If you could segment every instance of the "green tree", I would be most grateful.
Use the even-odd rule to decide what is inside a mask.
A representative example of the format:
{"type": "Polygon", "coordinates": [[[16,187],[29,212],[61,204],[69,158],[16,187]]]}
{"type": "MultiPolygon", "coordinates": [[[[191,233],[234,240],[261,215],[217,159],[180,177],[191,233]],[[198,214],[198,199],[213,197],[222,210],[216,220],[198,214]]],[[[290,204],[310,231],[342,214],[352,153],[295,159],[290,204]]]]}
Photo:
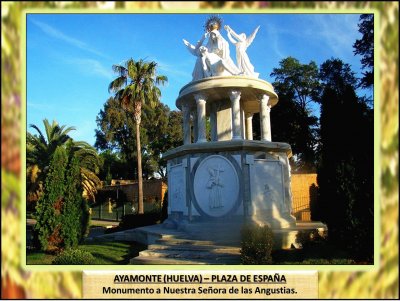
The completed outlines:
{"type": "Polygon", "coordinates": [[[65,185],[64,200],[61,215],[61,233],[64,248],[72,248],[78,245],[88,233],[89,225],[89,208],[87,203],[82,196],[81,175],[80,171],[79,156],[75,153],[69,159],[69,164],[65,179],[65,185]]]}
{"type": "MultiPolygon", "coordinates": [[[[134,176],[134,171],[126,165],[136,163],[136,154],[135,139],[133,132],[135,127],[132,115],[121,109],[116,99],[110,98],[104,105],[97,117],[96,141],[95,146],[100,150],[104,150],[100,156],[104,159],[103,168],[100,173],[100,178],[105,179],[109,166],[111,175],[115,178],[129,178],[134,176]]],[[[161,103],[157,103],[153,108],[143,104],[142,113],[142,119],[141,134],[143,161],[143,174],[144,178],[150,178],[155,173],[165,180],[166,177],[166,163],[161,155],[170,149],[182,145],[183,141],[183,135],[182,124],[183,120],[182,113],[177,111],[170,111],[169,107],[161,103]]]]}
{"type": "Polygon", "coordinates": [[[120,154],[109,149],[107,149],[102,152],[99,155],[101,162],[102,162],[99,174],[99,178],[107,182],[107,184],[111,184],[111,179],[125,179],[129,178],[129,173],[131,170],[125,160],[122,159],[120,154]]]}
{"type": "Polygon", "coordinates": [[[308,64],[302,64],[296,59],[292,57],[288,57],[279,62],[279,68],[274,68],[271,74],[275,79],[273,85],[275,90],[279,96],[279,102],[274,108],[271,114],[271,123],[273,127],[272,135],[273,141],[283,141],[291,144],[294,156],[297,159],[295,165],[295,170],[304,172],[315,170],[315,164],[316,160],[315,153],[318,137],[317,127],[318,125],[318,119],[314,116],[311,108],[311,104],[318,96],[320,89],[320,85],[318,75],[318,67],[313,61],[308,64]]]}
{"type": "Polygon", "coordinates": [[[49,170],[44,187],[44,192],[36,207],[36,216],[37,222],[34,227],[41,249],[50,252],[58,252],[65,248],[76,247],[87,233],[89,221],[89,216],[87,204],[82,195],[81,175],[79,161],[79,156],[75,153],[68,153],[65,146],[58,146],[53,155],[49,166],[49,170]]]}
{"type": "Polygon", "coordinates": [[[354,50],[354,54],[362,56],[361,60],[362,68],[367,71],[364,72],[360,82],[360,86],[364,88],[369,88],[373,87],[374,81],[374,14],[362,14],[360,17],[358,27],[359,25],[359,31],[362,35],[362,39],[357,39],[353,46],[354,50]]]}
{"type": "Polygon", "coordinates": [[[373,157],[373,112],[355,93],[357,81],[349,65],[338,59],[331,59],[321,65],[321,77],[324,87],[321,99],[321,111],[320,122],[321,128],[320,139],[320,160],[317,179],[319,188],[318,198],[316,206],[312,212],[312,218],[321,220],[327,223],[329,231],[329,239],[350,252],[356,259],[372,260],[373,254],[373,218],[374,214],[373,207],[373,157]]]}
{"type": "Polygon", "coordinates": [[[165,159],[162,158],[162,154],[171,149],[183,145],[183,131],[182,127],[183,121],[183,117],[182,112],[174,111],[170,111],[167,105],[159,104],[158,109],[150,111],[152,114],[148,116],[149,120],[148,121],[149,124],[153,123],[153,126],[147,126],[147,133],[149,144],[149,153],[152,161],[154,162],[155,171],[162,179],[166,180],[166,167],[167,163],[165,159]]]}
{"type": "Polygon", "coordinates": [[[66,189],[64,181],[68,162],[68,157],[64,148],[60,146],[55,149],[55,150],[49,165],[49,171],[44,186],[44,192],[36,206],[36,218],[37,222],[34,227],[38,239],[42,250],[55,251],[57,250],[62,242],[61,235],[61,218],[60,216],[64,195],[66,189]]]}
{"type": "Polygon", "coordinates": [[[133,113],[133,117],[136,125],[136,134],[138,177],[138,214],[144,214],[143,201],[142,165],[141,158],[140,129],[142,105],[146,103],[150,105],[159,102],[161,95],[161,91],[157,86],[166,82],[168,77],[160,75],[157,75],[156,71],[157,63],[153,62],[146,62],[142,60],[136,61],[130,59],[123,65],[113,65],[113,69],[119,76],[109,84],[108,90],[115,93],[115,99],[119,100],[122,107],[126,110],[133,113]]]}
{"type": "Polygon", "coordinates": [[[72,140],[68,133],[76,128],[70,127],[66,128],[65,125],[61,126],[54,120],[51,125],[46,118],[43,121],[45,132],[44,135],[37,125],[29,125],[38,133],[35,135],[27,132],[27,189],[28,187],[27,196],[28,200],[37,200],[40,196],[43,190],[43,184],[46,178],[50,163],[57,147],[68,145],[67,152],[75,154],[79,159],[81,176],[84,196],[87,198],[93,198],[100,181],[96,174],[99,170],[100,162],[96,150],[86,142],[72,140]]]}

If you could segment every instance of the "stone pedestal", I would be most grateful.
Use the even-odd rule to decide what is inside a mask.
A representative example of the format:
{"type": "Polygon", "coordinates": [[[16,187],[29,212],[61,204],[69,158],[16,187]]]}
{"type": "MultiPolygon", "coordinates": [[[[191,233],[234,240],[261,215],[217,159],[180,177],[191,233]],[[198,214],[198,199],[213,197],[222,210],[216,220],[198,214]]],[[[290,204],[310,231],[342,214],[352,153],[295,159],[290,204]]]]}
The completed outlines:
{"type": "Polygon", "coordinates": [[[164,225],[188,232],[192,236],[213,239],[229,237],[231,242],[238,244],[240,240],[240,228],[244,222],[253,222],[260,225],[269,225],[276,236],[277,242],[276,248],[289,247],[295,243],[296,229],[296,220],[291,214],[292,207],[289,158],[292,154],[290,144],[271,141],[271,132],[270,117],[271,109],[279,100],[270,83],[257,79],[240,76],[231,76],[229,77],[214,77],[193,82],[183,87],[177,100],[177,107],[184,111],[184,122],[187,122],[188,108],[192,108],[195,126],[194,130],[195,144],[188,140],[188,127],[184,125],[185,144],[162,155],[168,162],[169,217],[164,225]],[[253,140],[252,118],[255,113],[260,113],[260,123],[261,141],[253,140]],[[220,236],[203,232],[205,225],[214,225],[220,236]],[[206,124],[207,115],[210,119],[210,133],[211,141],[207,141],[206,124]],[[232,231],[237,233],[231,237],[228,233],[232,231]]]}

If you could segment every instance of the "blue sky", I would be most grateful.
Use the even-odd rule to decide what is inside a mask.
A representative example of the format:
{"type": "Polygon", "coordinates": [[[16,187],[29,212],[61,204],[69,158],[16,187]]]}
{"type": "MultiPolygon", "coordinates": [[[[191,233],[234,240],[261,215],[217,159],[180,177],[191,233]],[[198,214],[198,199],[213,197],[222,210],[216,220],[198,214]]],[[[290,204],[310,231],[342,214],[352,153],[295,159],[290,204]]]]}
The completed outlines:
{"type": "MultiPolygon", "coordinates": [[[[101,14],[27,14],[27,126],[35,124],[42,128],[44,118],[55,120],[62,125],[77,127],[75,131],[71,132],[71,136],[76,140],[86,141],[93,145],[95,141],[96,117],[110,95],[107,90],[108,85],[115,77],[111,67],[130,58],[156,61],[159,66],[159,73],[168,76],[168,84],[161,88],[162,94],[162,101],[175,111],[175,101],[181,88],[191,80],[191,75],[196,58],[188,52],[182,41],[183,38],[194,44],[204,32],[203,26],[209,14],[101,14]]],[[[302,63],[308,63],[312,60],[319,64],[332,57],[339,58],[351,65],[357,76],[361,75],[360,56],[354,56],[352,44],[362,36],[358,31],[359,14],[220,14],[224,23],[239,33],[244,32],[249,35],[259,24],[260,29],[253,43],[247,50],[250,59],[261,79],[272,82],[270,75],[272,69],[279,66],[279,61],[289,56],[295,57],[302,63]]],[[[231,57],[235,61],[235,48],[230,44],[231,57]]],[[[222,35],[227,39],[225,30],[221,30],[222,35]]]]}

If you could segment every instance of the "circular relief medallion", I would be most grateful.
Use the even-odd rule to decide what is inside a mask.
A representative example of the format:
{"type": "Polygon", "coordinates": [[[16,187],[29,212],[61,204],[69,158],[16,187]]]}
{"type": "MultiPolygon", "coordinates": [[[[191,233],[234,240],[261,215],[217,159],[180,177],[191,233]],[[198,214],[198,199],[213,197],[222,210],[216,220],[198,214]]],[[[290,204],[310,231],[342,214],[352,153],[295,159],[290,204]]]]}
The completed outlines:
{"type": "Polygon", "coordinates": [[[220,217],[229,213],[235,206],[238,200],[239,192],[239,182],[238,175],[232,163],[224,157],[219,155],[213,155],[206,158],[200,162],[195,173],[193,186],[195,199],[197,203],[200,213],[213,217],[220,217]]]}

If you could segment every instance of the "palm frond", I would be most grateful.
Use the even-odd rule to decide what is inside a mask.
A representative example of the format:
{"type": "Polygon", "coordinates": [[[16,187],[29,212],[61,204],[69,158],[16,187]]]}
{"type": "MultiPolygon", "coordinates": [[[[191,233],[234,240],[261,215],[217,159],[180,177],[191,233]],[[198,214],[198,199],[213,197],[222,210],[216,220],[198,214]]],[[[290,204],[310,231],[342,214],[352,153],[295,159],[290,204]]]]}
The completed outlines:
{"type": "Polygon", "coordinates": [[[32,124],[30,124],[30,127],[34,129],[38,132],[39,136],[39,139],[41,143],[46,144],[47,144],[47,142],[44,136],[41,131],[36,125],[32,124]]]}
{"type": "Polygon", "coordinates": [[[127,77],[125,76],[120,76],[118,77],[110,83],[108,87],[108,91],[109,93],[112,92],[116,93],[117,92],[124,87],[127,83],[127,77]]]}
{"type": "Polygon", "coordinates": [[[168,80],[167,76],[162,75],[158,75],[160,76],[157,76],[155,81],[157,85],[161,85],[159,84],[163,85],[168,82],[168,80]]]}
{"type": "Polygon", "coordinates": [[[127,70],[124,66],[120,65],[114,65],[113,64],[112,69],[115,73],[118,73],[120,77],[126,77],[126,74],[127,70]]]}

